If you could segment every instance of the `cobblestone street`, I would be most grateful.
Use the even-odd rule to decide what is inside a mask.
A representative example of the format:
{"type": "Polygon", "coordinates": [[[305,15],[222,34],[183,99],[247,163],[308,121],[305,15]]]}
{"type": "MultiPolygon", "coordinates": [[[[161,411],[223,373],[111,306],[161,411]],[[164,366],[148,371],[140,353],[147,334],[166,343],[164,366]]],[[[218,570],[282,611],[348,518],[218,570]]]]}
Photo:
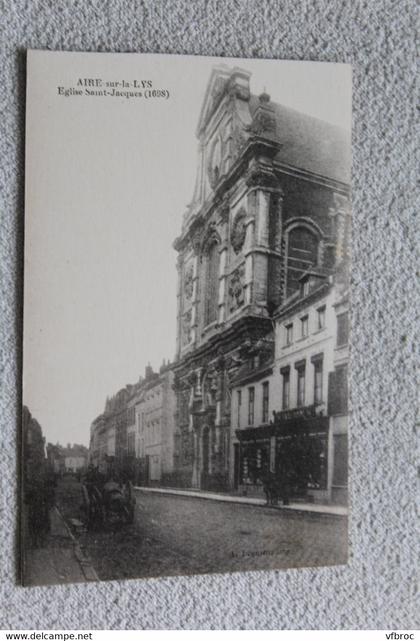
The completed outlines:
{"type": "MultiPolygon", "coordinates": [[[[89,556],[100,580],[231,571],[329,565],[346,562],[347,534],[347,520],[341,517],[296,513],[291,514],[272,508],[218,502],[194,498],[162,495],[136,491],[137,506],[133,525],[114,525],[95,532],[80,531],[75,534],[84,552],[89,556]]],[[[57,505],[69,524],[71,518],[80,518],[80,485],[74,481],[68,481],[59,485],[57,493],[57,505]]]]}

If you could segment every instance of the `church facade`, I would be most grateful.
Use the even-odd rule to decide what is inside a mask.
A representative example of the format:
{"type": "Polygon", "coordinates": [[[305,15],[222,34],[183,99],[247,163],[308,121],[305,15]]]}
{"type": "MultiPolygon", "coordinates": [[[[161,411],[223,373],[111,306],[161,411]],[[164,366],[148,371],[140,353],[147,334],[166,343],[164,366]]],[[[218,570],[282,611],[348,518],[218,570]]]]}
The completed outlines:
{"type": "Polygon", "coordinates": [[[267,93],[256,96],[251,93],[249,73],[242,69],[222,66],[214,69],[209,80],[197,128],[198,148],[197,178],[193,197],[184,215],[181,233],[173,244],[178,253],[177,330],[176,358],[173,367],[176,398],[173,484],[219,491],[232,489],[234,461],[233,444],[235,428],[231,398],[233,387],[244,367],[266,367],[274,353],[276,311],[300,289],[302,276],[311,268],[326,274],[333,273],[348,211],[350,159],[348,137],[340,129],[271,101],[267,93]]]}

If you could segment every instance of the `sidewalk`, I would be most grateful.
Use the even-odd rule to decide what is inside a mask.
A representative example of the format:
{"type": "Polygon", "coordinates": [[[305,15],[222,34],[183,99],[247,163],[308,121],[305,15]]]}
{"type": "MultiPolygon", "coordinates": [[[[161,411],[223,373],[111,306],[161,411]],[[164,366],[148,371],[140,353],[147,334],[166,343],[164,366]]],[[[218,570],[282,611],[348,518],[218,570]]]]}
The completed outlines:
{"type": "MultiPolygon", "coordinates": [[[[136,486],[135,490],[153,493],[168,494],[226,502],[263,506],[267,506],[265,499],[233,495],[196,490],[136,486]]],[[[339,516],[347,516],[348,512],[347,507],[332,505],[328,505],[309,503],[291,503],[288,505],[284,505],[280,504],[272,507],[275,509],[320,514],[339,516]]]]}
{"type": "Polygon", "coordinates": [[[24,586],[31,586],[37,585],[42,586],[57,584],[92,581],[99,580],[97,575],[91,564],[84,556],[78,544],[57,508],[53,508],[50,513],[51,528],[44,545],[40,547],[26,549],[24,563],[24,586]]]}

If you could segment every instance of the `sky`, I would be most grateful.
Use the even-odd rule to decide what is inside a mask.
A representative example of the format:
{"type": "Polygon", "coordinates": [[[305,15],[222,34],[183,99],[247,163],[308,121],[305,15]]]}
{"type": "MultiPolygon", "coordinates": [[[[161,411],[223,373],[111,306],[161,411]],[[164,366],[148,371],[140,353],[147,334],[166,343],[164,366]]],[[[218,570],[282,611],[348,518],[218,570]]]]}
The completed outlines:
{"type": "Polygon", "coordinates": [[[347,65],[134,54],[95,54],[36,52],[29,56],[28,68],[26,158],[23,400],[40,423],[47,441],[88,444],[91,421],[104,410],[105,399],[127,384],[136,382],[149,361],[156,370],[164,359],[174,359],[176,320],[176,252],[171,245],[181,229],[182,215],[193,194],[197,156],[196,128],[207,83],[213,66],[222,63],[251,71],[251,91],[257,95],[265,89],[273,100],[348,129],[351,125],[350,69],[347,65]],[[169,99],[133,99],[59,94],[58,87],[78,89],[78,78],[100,78],[102,82],[151,80],[154,87],[169,90],[169,99]]]}

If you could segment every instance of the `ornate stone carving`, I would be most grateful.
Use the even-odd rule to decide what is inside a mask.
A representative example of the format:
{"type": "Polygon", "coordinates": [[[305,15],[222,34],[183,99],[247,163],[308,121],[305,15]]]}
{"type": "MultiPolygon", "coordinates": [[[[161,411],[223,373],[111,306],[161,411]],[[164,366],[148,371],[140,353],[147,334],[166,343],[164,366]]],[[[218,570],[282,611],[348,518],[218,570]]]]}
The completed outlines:
{"type": "Polygon", "coordinates": [[[236,215],[232,225],[231,236],[231,243],[235,254],[238,254],[241,250],[244,244],[246,235],[246,224],[245,226],[246,213],[244,209],[241,209],[236,215]]]}
{"type": "Polygon", "coordinates": [[[232,274],[229,281],[228,296],[229,294],[229,306],[230,312],[234,312],[243,305],[245,301],[244,288],[244,278],[245,274],[244,265],[236,269],[232,274]]]}
{"type": "Polygon", "coordinates": [[[189,300],[192,298],[193,292],[193,266],[189,265],[186,269],[184,277],[184,294],[186,299],[189,300]]]}
{"type": "Polygon", "coordinates": [[[183,315],[182,320],[182,341],[183,345],[186,345],[191,342],[191,325],[192,311],[190,310],[183,315]]]}

